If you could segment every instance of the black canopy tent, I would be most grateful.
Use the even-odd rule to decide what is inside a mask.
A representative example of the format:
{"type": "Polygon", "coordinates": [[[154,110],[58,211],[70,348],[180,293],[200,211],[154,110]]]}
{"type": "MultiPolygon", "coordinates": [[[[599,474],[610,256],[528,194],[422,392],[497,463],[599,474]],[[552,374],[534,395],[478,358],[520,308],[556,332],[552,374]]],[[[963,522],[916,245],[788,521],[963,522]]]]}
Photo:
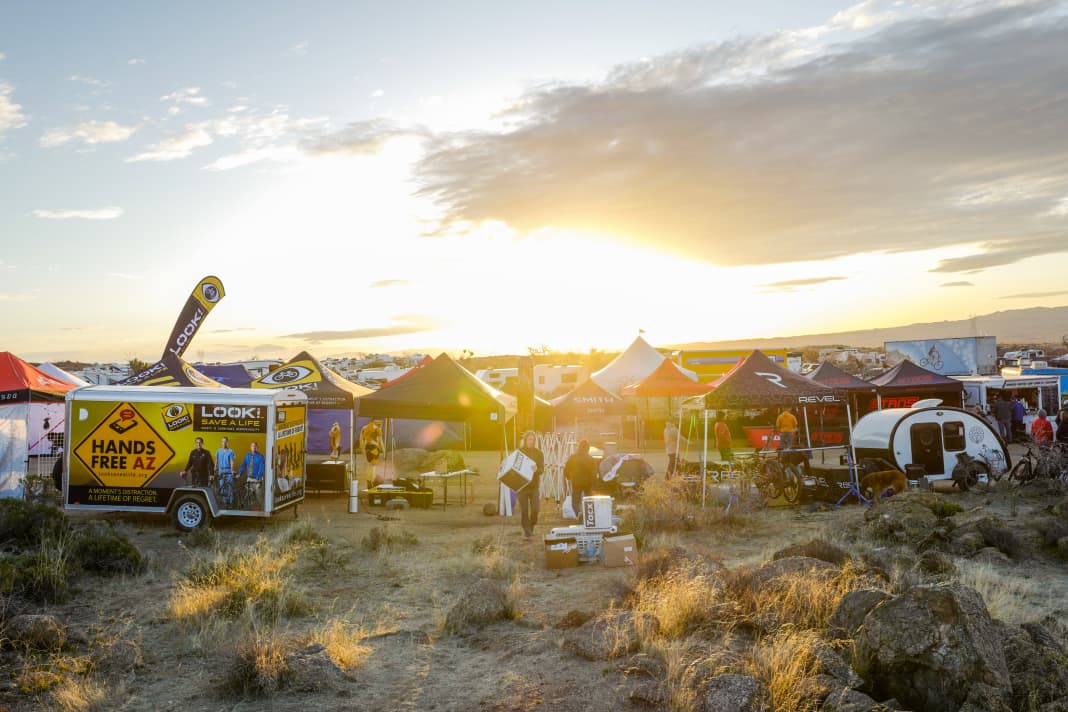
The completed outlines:
{"type": "Polygon", "coordinates": [[[405,419],[462,422],[468,435],[467,446],[476,449],[492,449],[504,444],[505,424],[514,417],[516,410],[515,398],[499,391],[484,383],[446,354],[442,353],[430,363],[413,372],[403,379],[359,399],[358,414],[362,418],[405,419]]]}
{"type": "MultiPolygon", "coordinates": [[[[876,393],[876,388],[872,383],[863,380],[844,371],[827,360],[806,376],[811,380],[834,389],[841,395],[851,400],[853,417],[859,417],[859,408],[858,399],[862,393],[876,393]]],[[[825,418],[833,422],[838,418],[838,405],[829,405],[820,409],[821,427],[825,418]]],[[[853,426],[853,422],[848,422],[847,427],[853,426]]]]}
{"type": "Polygon", "coordinates": [[[885,407],[911,407],[917,400],[938,397],[948,406],[962,407],[964,400],[964,387],[961,381],[928,370],[910,361],[906,360],[869,380],[876,389],[876,397],[864,405],[865,412],[880,410],[885,407]]]}

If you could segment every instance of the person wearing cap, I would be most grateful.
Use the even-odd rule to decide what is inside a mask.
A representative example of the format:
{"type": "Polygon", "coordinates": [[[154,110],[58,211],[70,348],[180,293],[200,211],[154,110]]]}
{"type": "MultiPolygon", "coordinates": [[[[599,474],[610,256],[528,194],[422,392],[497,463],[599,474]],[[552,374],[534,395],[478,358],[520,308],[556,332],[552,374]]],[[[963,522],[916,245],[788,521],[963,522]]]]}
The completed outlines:
{"type": "Polygon", "coordinates": [[[1031,435],[1035,443],[1039,445],[1045,445],[1051,443],[1053,439],[1053,428],[1044,409],[1040,409],[1036,418],[1031,425],[1031,435]]]}

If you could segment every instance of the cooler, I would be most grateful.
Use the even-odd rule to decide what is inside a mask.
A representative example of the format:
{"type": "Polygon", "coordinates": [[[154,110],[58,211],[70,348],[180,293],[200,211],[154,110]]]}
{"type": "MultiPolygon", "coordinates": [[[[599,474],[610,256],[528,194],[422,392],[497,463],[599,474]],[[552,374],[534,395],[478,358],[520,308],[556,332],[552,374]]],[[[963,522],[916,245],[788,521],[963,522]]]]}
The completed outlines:
{"type": "Polygon", "coordinates": [[[497,478],[500,482],[514,491],[518,491],[529,485],[534,476],[536,465],[532,459],[523,454],[520,450],[517,450],[506,456],[499,469],[497,478]]]}

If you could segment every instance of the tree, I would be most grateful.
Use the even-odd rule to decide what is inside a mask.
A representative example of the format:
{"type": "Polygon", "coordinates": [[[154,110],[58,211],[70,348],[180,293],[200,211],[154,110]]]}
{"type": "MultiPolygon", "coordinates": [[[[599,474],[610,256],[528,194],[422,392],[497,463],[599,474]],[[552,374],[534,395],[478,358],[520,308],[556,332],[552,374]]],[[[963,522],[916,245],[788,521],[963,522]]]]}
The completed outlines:
{"type": "Polygon", "coordinates": [[[152,364],[135,357],[131,357],[128,361],[128,366],[130,375],[136,375],[149,368],[152,364]]]}

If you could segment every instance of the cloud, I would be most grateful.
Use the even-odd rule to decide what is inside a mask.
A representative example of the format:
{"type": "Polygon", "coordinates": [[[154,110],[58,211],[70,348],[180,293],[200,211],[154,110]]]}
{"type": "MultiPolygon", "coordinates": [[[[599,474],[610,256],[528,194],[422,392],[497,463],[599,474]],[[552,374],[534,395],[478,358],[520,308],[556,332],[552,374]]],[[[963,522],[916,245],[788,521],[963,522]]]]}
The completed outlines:
{"type": "Polygon", "coordinates": [[[774,289],[816,285],[836,281],[844,280],[848,278],[841,276],[827,276],[825,277],[820,277],[788,280],[762,285],[763,287],[774,289]]]}
{"type": "Polygon", "coordinates": [[[106,220],[117,219],[125,213],[121,207],[107,207],[96,209],[39,209],[31,212],[37,218],[62,220],[69,219],[106,220]]]}
{"type": "Polygon", "coordinates": [[[27,118],[22,112],[22,106],[12,101],[11,96],[14,90],[10,84],[0,81],[0,138],[5,131],[21,128],[26,125],[27,118]]]}
{"type": "Polygon", "coordinates": [[[279,338],[298,339],[314,343],[328,341],[368,339],[425,332],[435,327],[430,319],[420,316],[394,317],[395,325],[382,327],[370,327],[348,330],[303,332],[285,335],[279,338]]]}
{"type": "Polygon", "coordinates": [[[972,282],[966,281],[955,281],[951,282],[947,282],[939,285],[939,287],[970,287],[975,286],[972,282]]]}
{"type": "Polygon", "coordinates": [[[70,81],[82,83],[91,86],[102,88],[110,86],[110,82],[105,80],[95,79],[95,78],[78,75],[73,75],[67,78],[70,81]]]}
{"type": "MultiPolygon", "coordinates": [[[[1018,258],[1037,238],[1064,240],[1064,218],[1048,214],[1068,193],[1068,145],[1062,133],[1068,118],[1063,77],[1068,76],[1068,19],[1051,11],[1049,3],[970,5],[956,14],[876,19],[871,5],[858,6],[838,21],[871,29],[865,34],[784,33],[732,40],[617,67],[600,82],[547,84],[527,91],[499,116],[499,128],[433,135],[415,169],[421,195],[434,199],[444,213],[438,231],[497,220],[524,234],[548,227],[587,229],[694,259],[729,265],[821,260],[861,252],[909,251],[980,242],[998,246],[995,254],[942,262],[936,271],[972,270],[1018,258]]],[[[397,127],[364,123],[305,147],[312,152],[374,151],[397,127]]]]}
{"type": "Polygon", "coordinates": [[[210,134],[202,128],[195,127],[175,136],[164,140],[152,146],[146,151],[127,158],[126,162],[159,161],[168,161],[186,158],[197,148],[212,144],[213,140],[210,134]]]}
{"type": "Polygon", "coordinates": [[[142,58],[130,58],[127,63],[130,65],[144,65],[146,62],[146,60],[142,58]]]}
{"type": "Polygon", "coordinates": [[[36,298],[35,296],[30,294],[8,293],[0,292],[0,302],[23,302],[32,300],[36,298]]]}
{"type": "Polygon", "coordinates": [[[298,55],[302,56],[307,54],[308,47],[309,45],[308,41],[301,41],[289,48],[288,52],[289,54],[298,55]]]}
{"type": "Polygon", "coordinates": [[[207,98],[200,94],[201,90],[200,87],[189,87],[179,89],[171,93],[160,97],[160,101],[169,102],[178,105],[182,104],[196,106],[205,106],[209,103],[207,98]]]}
{"type": "Polygon", "coordinates": [[[385,95],[385,91],[380,88],[372,91],[370,95],[371,98],[379,98],[385,95]]]}
{"type": "Polygon", "coordinates": [[[980,245],[980,252],[962,257],[943,260],[930,272],[943,273],[973,273],[994,267],[1008,265],[1030,258],[1050,254],[1068,252],[1068,241],[1064,232],[1056,232],[1046,234],[993,241],[980,245]]]}
{"type": "Polygon", "coordinates": [[[139,130],[140,126],[123,126],[113,121],[88,121],[71,128],[55,128],[47,130],[41,138],[39,142],[42,147],[58,147],[74,141],[78,141],[90,145],[120,142],[128,139],[139,130]]]}
{"type": "Polygon", "coordinates": [[[399,279],[386,279],[373,282],[368,286],[373,289],[400,286],[406,286],[412,284],[411,280],[399,279]]]}
{"type": "Polygon", "coordinates": [[[878,4],[876,0],[865,0],[865,1],[852,6],[835,14],[831,19],[831,24],[841,26],[855,30],[864,30],[887,24],[897,18],[897,13],[890,11],[882,11],[878,9],[878,4]]]}
{"type": "Polygon", "coordinates": [[[418,137],[423,138],[429,135],[423,127],[405,126],[387,119],[375,119],[366,121],[354,122],[337,132],[308,139],[302,144],[305,151],[312,155],[347,154],[352,155],[371,154],[379,152],[389,141],[400,138],[418,137]]]}
{"type": "Polygon", "coordinates": [[[254,331],[256,327],[236,327],[237,328],[207,330],[209,331],[206,333],[232,333],[246,331],[254,331]]]}
{"type": "Polygon", "coordinates": [[[1068,295],[1068,290],[1057,290],[1059,291],[1036,292],[1012,294],[1001,297],[1003,299],[1033,299],[1044,298],[1068,295]]]}

